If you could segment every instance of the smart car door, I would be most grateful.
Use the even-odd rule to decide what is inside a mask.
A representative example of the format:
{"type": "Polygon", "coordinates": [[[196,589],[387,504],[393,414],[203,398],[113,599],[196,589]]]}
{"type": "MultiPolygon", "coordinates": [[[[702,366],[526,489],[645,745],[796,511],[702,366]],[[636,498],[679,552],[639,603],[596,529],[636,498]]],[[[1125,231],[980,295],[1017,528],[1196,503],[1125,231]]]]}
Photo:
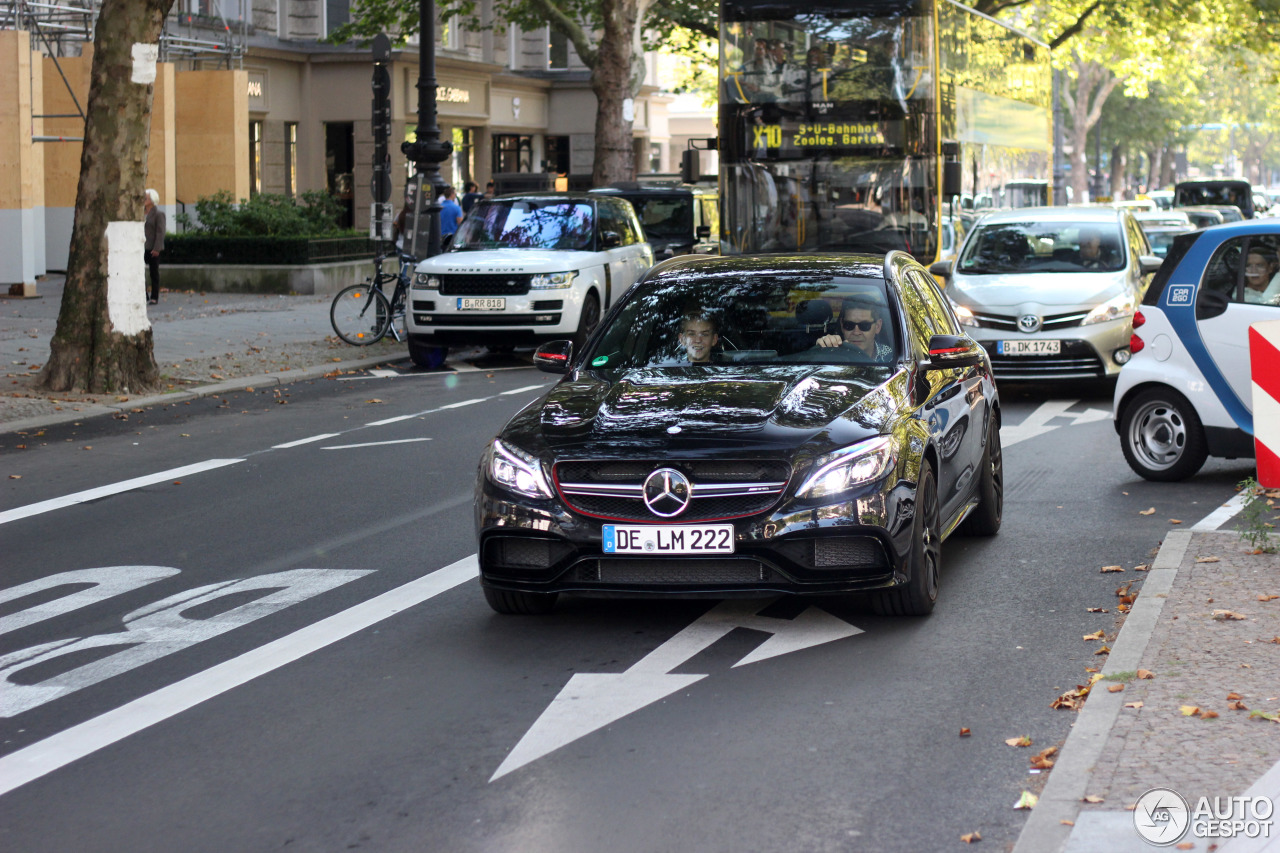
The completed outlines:
{"type": "MultiPolygon", "coordinates": [[[[1225,308],[1212,316],[1201,316],[1198,323],[1200,335],[1211,358],[1232,392],[1247,410],[1252,412],[1252,379],[1248,337],[1249,325],[1268,320],[1280,320],[1280,306],[1251,303],[1247,299],[1245,277],[1250,257],[1274,258],[1280,245],[1280,236],[1267,235],[1227,240],[1215,253],[1206,269],[1202,287],[1229,295],[1225,308]]],[[[1197,311],[1198,315],[1212,312],[1197,311]]]]}

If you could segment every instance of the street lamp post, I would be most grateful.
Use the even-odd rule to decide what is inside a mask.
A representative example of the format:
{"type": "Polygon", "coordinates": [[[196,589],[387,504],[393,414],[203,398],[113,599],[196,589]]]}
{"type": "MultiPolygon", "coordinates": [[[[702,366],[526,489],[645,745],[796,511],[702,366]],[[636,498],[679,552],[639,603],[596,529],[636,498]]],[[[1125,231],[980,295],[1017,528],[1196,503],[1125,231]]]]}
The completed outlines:
{"type": "Polygon", "coordinates": [[[431,257],[441,252],[440,206],[437,200],[443,190],[439,166],[452,152],[452,142],[441,140],[437,117],[435,62],[435,0],[419,0],[420,16],[420,43],[418,88],[418,121],[415,142],[402,144],[402,150],[416,165],[418,188],[415,209],[413,251],[417,258],[431,257]]]}

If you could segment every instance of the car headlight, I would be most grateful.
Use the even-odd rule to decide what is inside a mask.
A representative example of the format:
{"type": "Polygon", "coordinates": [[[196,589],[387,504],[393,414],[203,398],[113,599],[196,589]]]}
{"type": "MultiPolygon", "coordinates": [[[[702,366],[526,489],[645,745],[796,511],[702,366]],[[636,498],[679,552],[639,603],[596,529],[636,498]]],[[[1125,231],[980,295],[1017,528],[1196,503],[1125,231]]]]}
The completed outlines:
{"type": "Polygon", "coordinates": [[[415,274],[413,285],[413,289],[426,289],[437,290],[440,285],[440,280],[439,276],[420,272],[415,274]]]}
{"type": "Polygon", "coordinates": [[[1136,299],[1131,293],[1125,293],[1111,299],[1093,308],[1081,322],[1082,326],[1106,321],[1131,317],[1136,309],[1136,299]]]}
{"type": "Polygon", "coordinates": [[[847,491],[857,485],[876,480],[892,468],[895,462],[896,448],[892,437],[885,436],[869,440],[818,458],[815,462],[813,471],[797,492],[797,497],[815,499],[832,497],[847,491]]]}
{"type": "Polygon", "coordinates": [[[957,303],[948,297],[949,301],[957,319],[961,326],[978,327],[979,323],[972,310],[965,306],[957,303]]]}
{"type": "Polygon", "coordinates": [[[487,474],[492,482],[512,491],[532,497],[552,498],[552,492],[542,472],[541,464],[536,458],[524,451],[495,439],[491,446],[487,464],[487,474]]]}
{"type": "Polygon", "coordinates": [[[538,274],[532,276],[530,283],[531,289],[554,289],[570,287],[577,274],[576,271],[538,274]]]}

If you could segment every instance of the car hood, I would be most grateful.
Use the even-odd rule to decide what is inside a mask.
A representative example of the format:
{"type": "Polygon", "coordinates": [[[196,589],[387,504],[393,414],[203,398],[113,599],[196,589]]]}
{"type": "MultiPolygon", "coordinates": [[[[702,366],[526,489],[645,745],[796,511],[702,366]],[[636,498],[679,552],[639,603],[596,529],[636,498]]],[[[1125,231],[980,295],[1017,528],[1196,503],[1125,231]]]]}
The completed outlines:
{"type": "Polygon", "coordinates": [[[631,451],[670,452],[753,447],[765,452],[812,444],[814,453],[846,445],[888,431],[890,414],[901,410],[906,390],[905,372],[884,366],[769,365],[737,368],[713,367],[649,368],[610,372],[581,371],[556,386],[543,401],[519,414],[503,433],[517,442],[540,444],[557,453],[617,455],[631,451]]]}
{"type": "Polygon", "coordinates": [[[1092,307],[1120,294],[1127,289],[1126,271],[1114,272],[1043,273],[1037,274],[1016,273],[983,275],[956,275],[946,291],[956,303],[974,308],[1016,307],[1031,303],[1045,306],[1068,307],[1092,307]]]}
{"type": "Polygon", "coordinates": [[[466,250],[446,252],[420,262],[416,268],[416,272],[440,274],[498,274],[507,273],[522,274],[566,271],[580,269],[601,263],[598,253],[587,251],[529,249],[493,249],[489,250],[466,250]]]}

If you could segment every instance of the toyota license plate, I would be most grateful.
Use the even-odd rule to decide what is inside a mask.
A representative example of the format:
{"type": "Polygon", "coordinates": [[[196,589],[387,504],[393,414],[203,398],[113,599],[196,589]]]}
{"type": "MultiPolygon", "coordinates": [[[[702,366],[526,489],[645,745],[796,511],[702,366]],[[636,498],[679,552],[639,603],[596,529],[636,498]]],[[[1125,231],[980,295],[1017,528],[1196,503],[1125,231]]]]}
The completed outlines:
{"type": "Polygon", "coordinates": [[[998,341],[997,346],[997,353],[1001,355],[1022,356],[1057,355],[1061,352],[1061,342],[1057,340],[1016,340],[1014,341],[998,341]]]}
{"type": "Polygon", "coordinates": [[[660,555],[667,554],[734,554],[734,540],[733,525],[724,524],[670,526],[664,525],[643,526],[603,525],[603,553],[610,554],[660,555]]]}
{"type": "Polygon", "coordinates": [[[458,298],[457,303],[457,309],[461,311],[471,310],[492,311],[505,310],[505,298],[458,298]]]}

